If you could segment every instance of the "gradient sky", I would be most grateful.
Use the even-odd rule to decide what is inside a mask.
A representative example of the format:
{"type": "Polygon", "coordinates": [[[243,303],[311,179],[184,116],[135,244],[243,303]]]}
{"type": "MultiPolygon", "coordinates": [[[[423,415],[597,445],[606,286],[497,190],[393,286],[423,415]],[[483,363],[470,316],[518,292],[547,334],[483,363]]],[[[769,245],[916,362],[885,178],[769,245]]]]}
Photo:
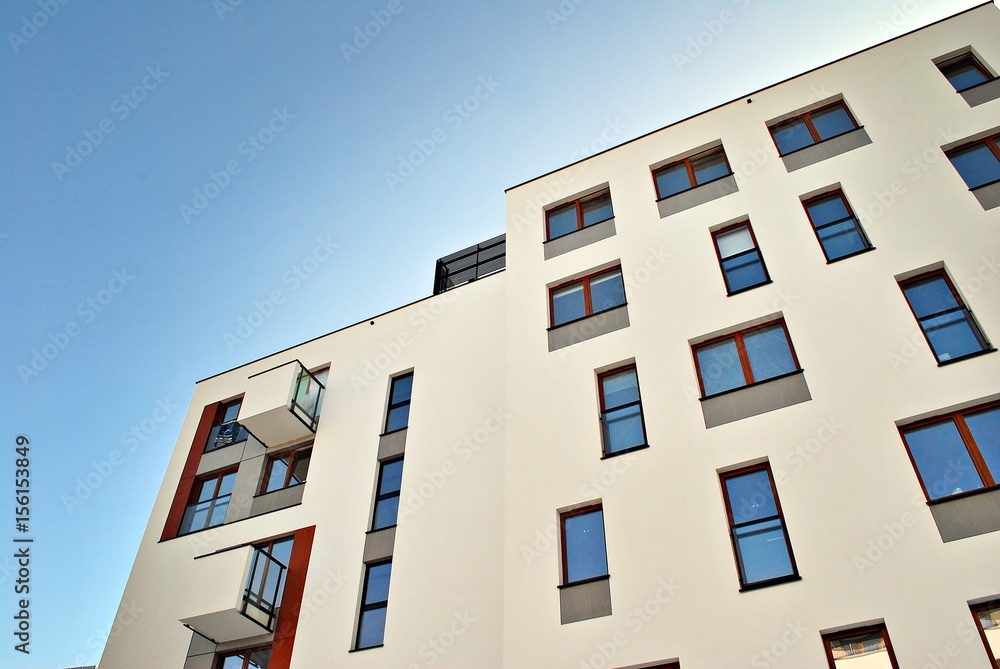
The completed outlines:
{"type": "Polygon", "coordinates": [[[0,666],[52,669],[98,661],[196,380],[431,294],[435,259],[504,231],[504,189],[728,100],[978,4],[978,0],[706,0],[688,3],[645,0],[370,1],[148,0],[6,0],[0,8],[0,94],[2,338],[4,404],[0,470],[0,666]],[[14,652],[13,488],[16,435],[30,438],[32,496],[30,533],[33,538],[31,656],[14,652]],[[264,302],[277,290],[282,301],[271,308],[264,302]]]}

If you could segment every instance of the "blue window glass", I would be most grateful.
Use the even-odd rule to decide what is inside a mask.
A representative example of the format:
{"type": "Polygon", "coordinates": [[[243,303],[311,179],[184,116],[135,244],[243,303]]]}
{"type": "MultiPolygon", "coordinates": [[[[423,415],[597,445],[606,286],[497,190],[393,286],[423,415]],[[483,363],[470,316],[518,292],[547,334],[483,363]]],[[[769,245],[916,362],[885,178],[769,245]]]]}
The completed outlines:
{"type": "Polygon", "coordinates": [[[805,202],[806,211],[819,240],[824,254],[829,262],[872,248],[859,222],[850,210],[842,192],[837,192],[805,202]]]}
{"type": "Polygon", "coordinates": [[[772,133],[779,148],[781,154],[786,154],[808,146],[815,142],[807,124],[803,119],[797,119],[780,125],[772,129],[772,133]]]}
{"type": "Polygon", "coordinates": [[[1000,406],[975,413],[966,415],[965,419],[972,437],[994,481],[1000,481],[1000,406]]]}
{"type": "Polygon", "coordinates": [[[851,131],[858,127],[842,102],[838,102],[769,127],[781,155],[785,155],[792,152],[851,131]]]}
{"type": "Polygon", "coordinates": [[[587,315],[584,288],[583,283],[579,283],[552,291],[553,326],[555,326],[581,318],[587,315]]]}
{"type": "Polygon", "coordinates": [[[554,239],[578,230],[577,220],[578,221],[576,204],[575,202],[553,210],[547,213],[549,239],[554,239]]]}
{"type": "Polygon", "coordinates": [[[743,342],[753,375],[753,380],[757,382],[792,372],[797,369],[783,326],[779,324],[753,330],[743,335],[743,342]]]}
{"type": "Polygon", "coordinates": [[[583,226],[586,227],[613,218],[613,213],[611,197],[609,191],[605,193],[592,197],[581,202],[581,210],[583,222],[583,226]]]}
{"type": "Polygon", "coordinates": [[[741,585],[747,586],[795,575],[795,570],[790,546],[778,505],[769,469],[765,467],[723,476],[734,548],[739,566],[741,585]]]}
{"type": "Polygon", "coordinates": [[[989,345],[969,311],[961,302],[943,273],[937,272],[931,275],[906,282],[903,286],[905,296],[939,363],[959,359],[989,349],[989,345]]]}
{"type": "Polygon", "coordinates": [[[596,313],[619,306],[625,303],[624,283],[620,270],[595,277],[590,280],[590,289],[592,308],[591,313],[596,313]]]}
{"type": "Polygon", "coordinates": [[[362,649],[382,645],[384,637],[389,585],[391,573],[391,562],[368,565],[366,572],[359,623],[356,649],[362,649]]]}
{"type": "Polygon", "coordinates": [[[719,255],[725,283],[730,294],[766,283],[770,280],[761,255],[748,224],[740,226],[716,232],[713,236],[719,255]]]}
{"type": "Polygon", "coordinates": [[[194,501],[186,507],[179,530],[180,535],[220,525],[224,521],[237,473],[233,471],[220,474],[211,475],[199,480],[195,485],[194,501]]]}
{"type": "Polygon", "coordinates": [[[730,171],[723,148],[719,147],[687,158],[654,171],[654,179],[656,186],[658,198],[662,199],[729,175],[730,171]]]}
{"type": "Polygon", "coordinates": [[[392,378],[389,401],[386,420],[385,433],[393,432],[407,427],[411,396],[413,377],[413,372],[392,378]]]}
{"type": "Polygon", "coordinates": [[[727,339],[719,342],[699,347],[696,351],[700,376],[704,390],[704,395],[709,396],[746,385],[746,381],[735,339],[727,339]]]}
{"type": "Polygon", "coordinates": [[[966,54],[937,65],[956,90],[960,92],[991,80],[993,76],[970,54],[966,54]]]}
{"type": "Polygon", "coordinates": [[[793,372],[799,370],[786,332],[781,322],[736,333],[725,338],[697,346],[695,352],[699,375],[705,397],[793,372]]]}
{"type": "Polygon", "coordinates": [[[564,574],[564,582],[568,584],[588,579],[608,575],[608,570],[602,508],[598,508],[577,513],[566,514],[562,518],[564,550],[565,555],[564,574]]]}
{"type": "Polygon", "coordinates": [[[856,125],[843,105],[839,104],[811,113],[811,118],[821,141],[840,135],[855,129],[856,125]]]}
{"type": "Polygon", "coordinates": [[[551,290],[552,308],[552,326],[554,327],[625,304],[624,284],[620,269],[616,269],[589,277],[573,283],[551,290]]]}
{"type": "Polygon", "coordinates": [[[639,391],[635,366],[601,375],[600,380],[601,404],[602,409],[601,420],[603,429],[604,451],[607,455],[638,447],[646,444],[639,391]]]}
{"type": "Polygon", "coordinates": [[[379,480],[374,510],[372,530],[377,530],[396,525],[400,496],[403,458],[382,463],[380,467],[379,480]]]}
{"type": "Polygon", "coordinates": [[[588,196],[551,210],[546,213],[548,236],[549,240],[557,238],[591,225],[607,220],[613,217],[612,203],[609,191],[605,190],[593,195],[588,196]]]}
{"type": "Polygon", "coordinates": [[[971,190],[1000,180],[1000,150],[997,145],[997,138],[992,138],[949,153],[948,158],[971,190]]]}

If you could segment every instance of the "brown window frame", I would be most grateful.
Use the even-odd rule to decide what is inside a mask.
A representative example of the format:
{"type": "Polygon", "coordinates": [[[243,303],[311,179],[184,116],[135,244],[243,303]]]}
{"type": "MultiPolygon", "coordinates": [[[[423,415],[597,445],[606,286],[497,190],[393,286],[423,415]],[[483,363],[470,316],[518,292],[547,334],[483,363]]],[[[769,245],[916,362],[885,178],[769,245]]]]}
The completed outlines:
{"type": "Polygon", "coordinates": [[[598,374],[598,389],[601,425],[602,447],[602,457],[607,458],[649,447],[642,405],[641,390],[638,379],[636,364],[630,363],[598,374]],[[605,416],[608,410],[603,383],[606,377],[615,375],[629,370],[634,371],[638,400],[613,407],[610,410],[621,409],[634,404],[639,407],[639,418],[643,433],[643,443],[638,445],[612,451],[608,451],[609,445],[605,429],[605,416]]]}
{"type": "Polygon", "coordinates": [[[618,273],[622,278],[624,293],[624,276],[621,265],[615,265],[554,286],[548,289],[549,303],[550,328],[560,327],[588,317],[627,305],[627,299],[621,304],[595,312],[593,308],[590,284],[593,279],[609,274],[618,273]],[[584,316],[563,323],[555,324],[554,319],[554,293],[575,284],[582,284],[584,293],[584,302],[585,312],[584,316]]]}
{"type": "Polygon", "coordinates": [[[974,495],[1000,488],[1000,481],[992,475],[979,447],[965,420],[965,415],[978,413],[982,411],[1000,408],[1000,400],[942,414],[898,427],[899,433],[922,490],[929,504],[933,504],[974,495]],[[982,482],[983,487],[932,499],[927,489],[919,468],[906,439],[906,432],[949,421],[953,421],[982,482]]]}
{"type": "MultiPolygon", "coordinates": [[[[232,444],[224,444],[217,447],[214,442],[218,434],[217,428],[225,423],[236,420],[236,416],[228,421],[225,418],[226,414],[231,407],[236,406],[236,415],[238,416],[244,398],[241,396],[232,400],[220,403],[216,411],[209,434],[204,445],[203,452],[206,453],[218,450],[232,444]]],[[[241,425],[237,433],[241,438],[231,443],[239,443],[246,440],[248,433],[241,425]]]]}
{"type": "MultiPolygon", "coordinates": [[[[584,226],[583,205],[588,202],[606,196],[610,199],[610,188],[605,188],[601,190],[551,208],[545,212],[545,238],[547,242],[556,239],[572,234],[572,231],[556,237],[552,237],[549,223],[550,217],[554,212],[558,212],[571,206],[575,206],[577,223],[577,231],[581,230],[588,226],[584,226]]],[[[612,201],[612,213],[611,217],[590,224],[591,226],[614,218],[613,207],[612,201]]]]}
{"type": "Polygon", "coordinates": [[[862,127],[844,101],[840,99],[831,103],[783,120],[767,127],[780,156],[785,156],[803,150],[820,143],[846,134],[862,127]],[[840,107],[844,110],[854,126],[851,130],[823,139],[816,128],[811,116],[834,107],[840,107]],[[813,140],[813,143],[784,153],[775,138],[775,131],[785,126],[798,121],[804,122],[813,140]]]}
{"type": "Polygon", "coordinates": [[[604,524],[603,503],[596,503],[559,513],[559,526],[561,561],[561,586],[570,586],[603,580],[610,578],[610,565],[608,565],[605,574],[573,581],[569,580],[568,570],[569,568],[565,521],[570,518],[597,511],[601,512],[603,538],[605,547],[605,560],[607,564],[607,536],[604,524]]]}
{"type": "Polygon", "coordinates": [[[877,632],[881,633],[893,669],[899,669],[891,641],[885,623],[879,623],[880,624],[867,625],[845,630],[839,632],[821,635],[828,664],[829,669],[837,669],[834,658],[830,642],[873,633],[877,632]]]}
{"type": "Polygon", "coordinates": [[[780,584],[801,579],[779,497],[774,477],[769,462],[759,463],[720,473],[719,476],[733,551],[741,592],[780,584]],[[731,501],[726,483],[728,479],[752,473],[765,470],[770,485],[772,497],[775,503],[776,515],[745,522],[738,524],[742,527],[750,524],[767,522],[776,518],[780,521],[792,571],[790,574],[748,583],[744,582],[743,569],[741,562],[736,533],[738,528],[733,514],[731,501]]]}
{"type": "Polygon", "coordinates": [[[976,319],[971,309],[965,302],[962,296],[956,288],[947,271],[943,267],[938,269],[926,272],[898,281],[899,287],[906,303],[918,325],[938,366],[942,366],[969,359],[995,350],[976,319]],[[945,360],[940,360],[929,336],[924,328],[922,321],[946,313],[942,311],[928,316],[918,317],[906,293],[906,286],[928,280],[936,276],[942,277],[950,291],[957,305],[949,310],[960,310],[964,312],[967,322],[976,335],[984,342],[984,347],[977,351],[945,360]]]}
{"type": "MultiPolygon", "coordinates": [[[[765,285],[770,284],[772,281],[750,221],[747,219],[711,232],[713,244],[727,291],[727,295],[733,295],[765,285]],[[747,227],[753,246],[753,250],[757,253],[761,267],[765,277],[764,281],[733,290],[730,286],[729,278],[723,265],[724,261],[737,256],[730,256],[730,258],[723,258],[718,243],[718,236],[726,234],[742,227],[747,227]]],[[[740,254],[750,253],[745,251],[740,254]]]]}
{"type": "MultiPolygon", "coordinates": [[[[827,263],[834,263],[875,249],[864,229],[858,217],[845,194],[841,188],[837,188],[802,200],[802,204],[808,220],[827,263]],[[813,219],[809,209],[809,204],[833,197],[839,197],[850,217],[854,221],[855,229],[865,245],[863,249],[831,259],[820,235],[816,223],[813,219]]],[[[829,223],[821,224],[826,227],[836,224],[844,219],[829,223]]]]}
{"type": "Polygon", "coordinates": [[[985,648],[986,652],[991,664],[992,669],[1000,669],[1000,662],[994,656],[995,653],[1000,653],[1000,649],[992,649],[986,636],[985,629],[979,624],[978,611],[1000,607],[1000,597],[997,598],[978,603],[974,605],[970,605],[970,610],[973,616],[974,622],[985,648]]]}
{"type": "Polygon", "coordinates": [[[939,63],[936,63],[937,68],[954,88],[954,85],[945,69],[951,69],[965,62],[969,63],[985,77],[987,81],[960,89],[955,87],[956,92],[966,91],[989,82],[996,78],[979,60],[973,53],[968,51],[964,53],[939,63]]]}
{"type": "Polygon", "coordinates": [[[269,644],[267,645],[243,649],[226,651],[218,655],[213,666],[216,669],[223,669],[226,659],[232,657],[245,654],[245,656],[242,669],[248,669],[249,665],[250,654],[256,652],[266,650],[273,652],[273,646],[269,644]]]}
{"type": "MultiPolygon", "coordinates": [[[[198,504],[198,497],[204,483],[215,480],[215,485],[212,497],[202,500],[203,503],[220,499],[219,492],[223,478],[230,474],[238,474],[238,466],[232,466],[217,471],[197,476],[194,480],[190,494],[184,508],[184,513],[182,516],[182,522],[187,513],[187,509],[194,505],[198,504]]],[[[196,529],[185,532],[178,531],[178,536],[192,534],[196,532],[205,530],[225,524],[223,516],[223,522],[213,525],[209,525],[196,529]]],[[[232,492],[227,495],[231,498],[232,492]]]]}
{"type": "Polygon", "coordinates": [[[305,445],[293,447],[268,456],[265,467],[258,494],[262,495],[300,485],[304,485],[307,481],[302,481],[296,484],[289,484],[290,479],[296,463],[304,454],[308,453],[311,459],[311,453],[314,445],[310,443],[305,445]],[[270,490],[266,490],[274,462],[286,456],[291,455],[287,471],[286,471],[283,484],[279,487],[270,490]]]}
{"type": "Polygon", "coordinates": [[[715,396],[749,387],[758,383],[770,381],[790,374],[794,374],[803,371],[799,361],[784,317],[744,328],[700,342],[691,346],[702,398],[715,396]],[[781,324],[796,370],[775,377],[771,377],[759,381],[754,378],[748,355],[743,342],[743,336],[748,333],[776,325],[781,324]],[[735,339],[738,354],[744,374],[745,384],[706,397],[704,383],[697,350],[728,339],[735,339]]]}
{"type": "Polygon", "coordinates": [[[706,184],[732,175],[733,171],[722,144],[682,159],[674,161],[656,168],[652,172],[654,187],[658,201],[675,196],[706,184]],[[683,164],[686,168],[690,184],[688,188],[668,195],[661,194],[657,178],[659,173],[683,164]],[[693,163],[711,157],[716,154],[721,154],[727,169],[727,174],[698,184],[693,163]]]}
{"type": "MultiPolygon", "coordinates": [[[[993,154],[996,159],[1000,162],[1000,134],[999,134],[968,142],[950,149],[944,153],[954,167],[952,160],[952,155],[962,152],[978,145],[985,145],[993,154]]],[[[969,190],[974,191],[1000,182],[1000,181],[992,181],[974,187],[970,186],[969,190]]],[[[968,187],[968,183],[956,166],[955,170],[963,180],[968,187]]]]}

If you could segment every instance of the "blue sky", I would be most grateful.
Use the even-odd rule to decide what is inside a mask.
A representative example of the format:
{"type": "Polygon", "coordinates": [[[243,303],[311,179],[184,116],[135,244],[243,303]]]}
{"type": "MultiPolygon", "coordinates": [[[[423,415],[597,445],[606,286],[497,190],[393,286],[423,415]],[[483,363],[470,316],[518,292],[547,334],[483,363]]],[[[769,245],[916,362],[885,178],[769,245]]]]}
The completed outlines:
{"type": "Polygon", "coordinates": [[[435,259],[504,231],[504,188],[728,100],[980,3],[975,0],[804,0],[704,0],[697,3],[581,0],[427,2],[415,0],[261,2],[257,0],[161,0],[157,1],[9,0],[0,7],[2,150],[0,241],[4,414],[0,459],[0,619],[0,666],[65,667],[98,661],[195,381],[430,294],[435,259]],[[9,631],[16,605],[13,536],[32,536],[30,656],[17,653],[9,631]],[[29,437],[32,497],[29,533],[14,529],[13,485],[17,434],[29,437]]]}

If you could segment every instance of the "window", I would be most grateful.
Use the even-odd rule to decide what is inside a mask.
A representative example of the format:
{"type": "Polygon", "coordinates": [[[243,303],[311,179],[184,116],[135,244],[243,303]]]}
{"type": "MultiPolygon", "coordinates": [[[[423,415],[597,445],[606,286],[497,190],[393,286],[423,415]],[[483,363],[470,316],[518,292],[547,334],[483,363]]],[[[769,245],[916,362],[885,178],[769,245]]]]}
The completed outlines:
{"type": "Polygon", "coordinates": [[[550,290],[550,303],[552,327],[556,327],[585,317],[621,306],[625,304],[624,285],[620,266],[615,268],[558,286],[550,290]]]}
{"type": "Polygon", "coordinates": [[[728,294],[732,294],[771,282],[749,222],[744,222],[713,232],[713,239],[725,282],[728,294]]]}
{"type": "Polygon", "coordinates": [[[403,429],[408,426],[408,420],[412,387],[413,372],[392,378],[391,383],[389,401],[384,433],[388,433],[403,429]]]}
{"type": "Polygon", "coordinates": [[[928,500],[932,501],[965,492],[992,487],[1000,483],[1000,402],[938,417],[901,428],[901,434],[928,500]]]}
{"type": "Polygon", "coordinates": [[[395,526],[397,522],[401,485],[401,477],[403,465],[403,458],[400,458],[381,463],[378,478],[378,483],[373,516],[372,527],[373,531],[395,526]]]}
{"type": "Polygon", "coordinates": [[[391,573],[391,561],[367,565],[366,569],[356,645],[357,650],[379,646],[383,644],[386,616],[389,585],[391,573]]]}
{"type": "Polygon", "coordinates": [[[598,375],[602,433],[605,457],[647,446],[635,364],[598,375]]]}
{"type": "Polygon", "coordinates": [[[970,189],[974,189],[1000,181],[1000,149],[997,144],[1000,140],[1000,134],[962,146],[948,152],[947,156],[970,189]]]}
{"type": "Polygon", "coordinates": [[[198,479],[194,485],[191,501],[185,510],[181,523],[179,534],[185,534],[219,525],[224,522],[228,508],[237,473],[235,469],[206,476],[198,479]]]}
{"type": "Polygon", "coordinates": [[[773,584],[799,578],[769,465],[766,463],[722,474],[723,490],[731,536],[739,572],[741,589],[773,584]]]}
{"type": "Polygon", "coordinates": [[[938,64],[939,69],[958,92],[968,89],[991,80],[995,77],[970,53],[966,53],[938,64]]]}
{"type": "Polygon", "coordinates": [[[249,650],[244,650],[232,652],[222,655],[216,665],[217,669],[267,669],[269,663],[271,652],[271,647],[249,650]]]}
{"type": "Polygon", "coordinates": [[[590,226],[613,218],[612,202],[609,190],[604,190],[595,194],[584,197],[550,210],[546,214],[546,239],[551,240],[590,226]]]}
{"type": "Polygon", "coordinates": [[[857,129],[858,125],[841,100],[832,104],[801,115],[774,125],[769,128],[781,156],[857,129]]]}
{"type": "Polygon", "coordinates": [[[783,320],[760,325],[699,344],[694,348],[699,380],[705,398],[727,391],[795,372],[800,370],[783,320]]]}
{"type": "Polygon", "coordinates": [[[993,669],[1000,669],[1000,599],[971,606],[971,610],[974,616],[993,669]]]}
{"type": "Polygon", "coordinates": [[[944,271],[940,270],[901,282],[901,287],[912,311],[939,364],[954,361],[989,350],[990,346],[973,317],[971,311],[966,307],[944,271]]]}
{"type": "Polygon", "coordinates": [[[658,199],[663,199],[730,175],[732,174],[723,148],[719,146],[655,170],[653,174],[658,199]]]}
{"type": "MultiPolygon", "coordinates": [[[[244,596],[244,615],[246,611],[246,606],[253,606],[267,615],[266,628],[273,631],[278,609],[281,603],[287,571],[290,561],[294,537],[286,537],[256,545],[244,596]]],[[[255,616],[255,620],[264,623],[255,616]]]]}
{"type": "Polygon", "coordinates": [[[567,585],[607,576],[608,571],[602,507],[597,504],[561,514],[562,549],[563,553],[563,584],[567,585]]]}
{"type": "Polygon", "coordinates": [[[329,373],[329,367],[312,373],[303,368],[296,383],[294,398],[294,403],[312,423],[314,427],[321,412],[323,396],[329,373]]]}
{"type": "Polygon", "coordinates": [[[824,645],[830,669],[850,669],[856,666],[862,666],[868,669],[899,669],[896,661],[885,625],[879,624],[837,633],[823,635],[824,645]],[[862,657],[866,658],[861,662],[854,662],[862,657]]]}
{"type": "Polygon", "coordinates": [[[838,190],[803,201],[804,206],[827,261],[831,262],[851,256],[873,248],[866,236],[858,220],[852,211],[842,191],[838,190]]]}
{"type": "Polygon", "coordinates": [[[311,457],[311,447],[306,447],[284,452],[269,458],[266,465],[262,490],[262,494],[305,483],[311,457]]]}
{"type": "Polygon", "coordinates": [[[242,398],[233,401],[221,404],[218,410],[204,450],[209,452],[228,445],[246,440],[249,432],[236,421],[241,406],[242,398]]]}

